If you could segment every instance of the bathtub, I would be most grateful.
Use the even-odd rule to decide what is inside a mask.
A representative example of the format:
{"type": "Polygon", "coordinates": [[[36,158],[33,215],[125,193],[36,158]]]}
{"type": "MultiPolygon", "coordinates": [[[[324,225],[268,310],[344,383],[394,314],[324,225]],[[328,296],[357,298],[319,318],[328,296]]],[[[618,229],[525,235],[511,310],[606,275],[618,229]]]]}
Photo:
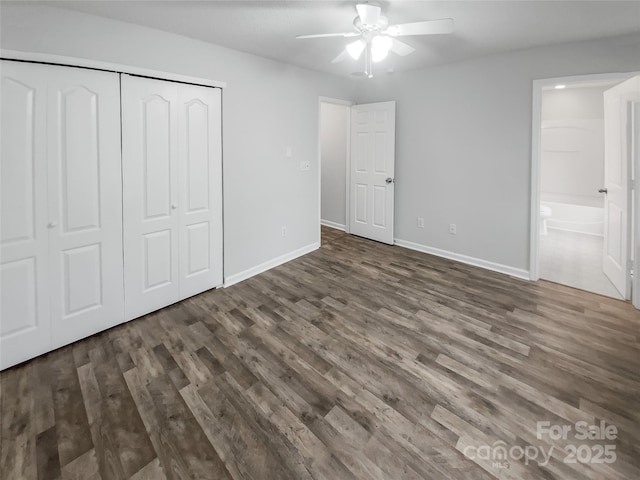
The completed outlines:
{"type": "Polygon", "coordinates": [[[547,228],[601,236],[604,234],[604,207],[587,206],[556,202],[542,201],[540,204],[551,208],[552,212],[551,216],[547,220],[547,228]]]}

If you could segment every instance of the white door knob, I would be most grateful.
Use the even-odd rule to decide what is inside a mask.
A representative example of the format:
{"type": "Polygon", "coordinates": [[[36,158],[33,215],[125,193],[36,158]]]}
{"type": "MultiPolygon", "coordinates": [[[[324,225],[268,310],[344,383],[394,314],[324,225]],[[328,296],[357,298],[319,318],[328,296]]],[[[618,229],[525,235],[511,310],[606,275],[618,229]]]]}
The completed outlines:
{"type": "Polygon", "coordinates": [[[173,203],[175,204],[171,204],[171,209],[173,210],[177,209],[177,204],[173,203]]]}
{"type": "Polygon", "coordinates": [[[51,229],[56,227],[57,225],[57,223],[53,221],[51,221],[47,224],[47,228],[51,229]]]}

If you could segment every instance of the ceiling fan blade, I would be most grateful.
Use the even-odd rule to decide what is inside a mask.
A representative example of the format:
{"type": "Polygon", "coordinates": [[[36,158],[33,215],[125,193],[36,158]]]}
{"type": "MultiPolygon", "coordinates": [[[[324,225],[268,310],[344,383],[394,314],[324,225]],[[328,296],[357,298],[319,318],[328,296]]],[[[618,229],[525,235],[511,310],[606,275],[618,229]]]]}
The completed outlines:
{"type": "Polygon", "coordinates": [[[414,52],[415,50],[414,48],[406,43],[399,40],[393,37],[389,37],[391,38],[391,45],[390,50],[400,56],[405,56],[414,52]]]}
{"type": "Polygon", "coordinates": [[[361,35],[357,32],[344,32],[342,33],[333,33],[317,34],[303,35],[299,35],[294,38],[298,39],[320,38],[333,37],[352,37],[361,35]]]}
{"type": "Polygon", "coordinates": [[[449,34],[453,32],[453,20],[449,18],[437,20],[416,22],[394,25],[388,27],[385,33],[392,36],[426,35],[427,34],[449,34]]]}
{"type": "Polygon", "coordinates": [[[377,25],[381,12],[381,7],[373,5],[365,4],[357,4],[356,7],[359,16],[362,23],[368,25],[377,25]]]}
{"type": "Polygon", "coordinates": [[[338,63],[346,60],[351,58],[350,54],[349,53],[345,48],[340,54],[333,59],[331,63],[338,63]]]}

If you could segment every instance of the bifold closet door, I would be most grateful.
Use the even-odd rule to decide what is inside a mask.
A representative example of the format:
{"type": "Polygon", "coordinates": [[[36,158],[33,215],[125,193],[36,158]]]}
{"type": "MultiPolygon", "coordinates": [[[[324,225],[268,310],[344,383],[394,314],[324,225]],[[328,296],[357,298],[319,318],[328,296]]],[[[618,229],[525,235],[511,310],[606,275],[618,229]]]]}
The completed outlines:
{"type": "Polygon", "coordinates": [[[122,223],[122,189],[120,135],[119,79],[116,73],[66,67],[49,67],[47,120],[49,240],[49,283],[51,292],[52,338],[54,348],[86,337],[124,322],[122,223]]]}
{"type": "Polygon", "coordinates": [[[179,107],[179,185],[180,191],[178,208],[179,212],[180,244],[180,297],[185,298],[223,284],[222,258],[222,175],[221,126],[221,89],[180,84],[178,93],[179,107]]]}
{"type": "Polygon", "coordinates": [[[122,210],[120,134],[119,85],[117,74],[75,68],[2,61],[2,127],[0,135],[2,154],[0,171],[1,195],[1,267],[0,367],[4,368],[120,323],[124,320],[122,244],[122,210]]]}
{"type": "Polygon", "coordinates": [[[122,76],[124,221],[125,268],[125,311],[128,319],[135,318],[216,286],[222,284],[222,255],[220,94],[218,89],[187,85],[126,75],[122,76]]]}
{"type": "Polygon", "coordinates": [[[180,297],[178,277],[179,260],[177,203],[178,199],[178,129],[177,84],[143,78],[121,75],[123,162],[125,273],[125,315],[129,320],[178,301],[180,297]]]}
{"type": "Polygon", "coordinates": [[[49,350],[51,341],[51,319],[49,309],[48,248],[47,171],[46,140],[47,136],[46,113],[47,84],[41,66],[2,61],[0,144],[1,148],[0,169],[0,339],[0,367],[5,368],[49,350]]]}

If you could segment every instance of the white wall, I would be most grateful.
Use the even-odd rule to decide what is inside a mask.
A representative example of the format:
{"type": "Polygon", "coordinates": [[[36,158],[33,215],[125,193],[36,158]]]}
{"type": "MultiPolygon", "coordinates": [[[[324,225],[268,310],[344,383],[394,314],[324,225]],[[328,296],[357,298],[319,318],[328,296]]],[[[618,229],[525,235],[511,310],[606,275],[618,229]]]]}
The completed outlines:
{"type": "Polygon", "coordinates": [[[603,93],[614,85],[609,86],[579,87],[573,87],[562,89],[552,89],[543,91],[542,98],[542,106],[541,117],[542,121],[548,120],[571,119],[577,118],[586,119],[600,119],[604,118],[604,106],[603,93]]]}
{"type": "Polygon", "coordinates": [[[501,54],[404,74],[380,75],[355,99],[361,102],[397,100],[396,193],[396,238],[528,271],[529,254],[532,80],[581,74],[640,70],[640,38],[636,36],[560,45],[501,54]],[[416,217],[425,217],[425,229],[416,228],[416,217]],[[456,223],[458,233],[454,236],[448,233],[449,223],[456,223]]]}
{"type": "Polygon", "coordinates": [[[223,94],[224,213],[225,221],[225,277],[239,273],[277,257],[317,242],[319,236],[318,213],[318,97],[350,98],[353,84],[350,80],[314,72],[172,34],[127,23],[46,6],[2,4],[0,46],[9,49],[86,58],[225,81],[228,85],[223,94]],[[311,170],[303,172],[298,168],[301,160],[311,161],[311,170]],[[292,147],[293,159],[284,158],[286,146],[292,147]],[[281,237],[281,226],[287,226],[287,237],[281,237]]]}
{"type": "Polygon", "coordinates": [[[321,125],[320,129],[321,163],[321,220],[345,227],[346,217],[346,164],[348,152],[348,124],[350,117],[350,107],[342,105],[322,102],[321,107],[321,125]]]}
{"type": "Polygon", "coordinates": [[[555,89],[544,91],[542,95],[541,168],[541,200],[576,205],[602,208],[604,201],[603,195],[598,193],[598,189],[604,186],[604,109],[603,92],[610,87],[597,87],[571,88],[559,90],[555,89]]]}

